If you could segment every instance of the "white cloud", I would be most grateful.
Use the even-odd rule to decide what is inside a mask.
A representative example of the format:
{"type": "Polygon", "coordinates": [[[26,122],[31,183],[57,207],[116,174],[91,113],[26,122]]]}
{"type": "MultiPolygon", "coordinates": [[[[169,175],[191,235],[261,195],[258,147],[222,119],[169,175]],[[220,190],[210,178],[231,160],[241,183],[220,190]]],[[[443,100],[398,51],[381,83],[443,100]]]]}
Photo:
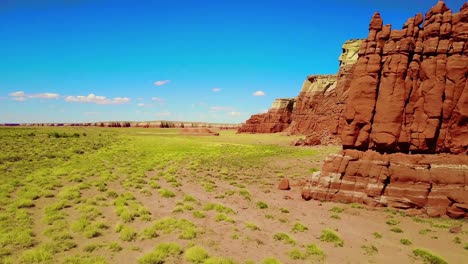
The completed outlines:
{"type": "Polygon", "coordinates": [[[215,92],[219,92],[222,90],[219,88],[213,88],[212,91],[215,92]]]}
{"type": "Polygon", "coordinates": [[[22,91],[18,91],[16,92],[10,93],[9,95],[13,97],[25,97],[26,94],[22,91]]]}
{"type": "Polygon", "coordinates": [[[238,112],[232,111],[227,114],[230,116],[240,116],[241,114],[241,112],[238,112]]]}
{"type": "Polygon", "coordinates": [[[265,96],[265,93],[262,91],[257,91],[253,93],[253,96],[265,96]]]}
{"type": "Polygon", "coordinates": [[[214,106],[210,108],[213,111],[228,111],[233,110],[233,108],[228,106],[214,106]]]}
{"type": "Polygon", "coordinates": [[[27,97],[32,98],[49,99],[57,99],[61,96],[59,94],[53,93],[41,93],[37,94],[27,95],[27,97]]]}
{"type": "Polygon", "coordinates": [[[101,104],[122,104],[130,102],[130,99],[126,97],[106,98],[108,97],[102,96],[98,96],[94,94],[90,94],[86,96],[69,96],[65,97],[65,101],[68,102],[90,103],[101,104]]]}
{"type": "Polygon", "coordinates": [[[14,100],[19,101],[24,101],[28,98],[51,99],[57,99],[61,96],[59,94],[53,93],[48,93],[30,94],[26,94],[26,93],[22,91],[18,91],[16,92],[10,93],[9,96],[13,97],[14,100]]]}
{"type": "Polygon", "coordinates": [[[156,102],[160,102],[161,104],[161,102],[165,102],[165,99],[157,97],[152,97],[152,100],[156,102]]]}
{"type": "Polygon", "coordinates": [[[153,83],[155,84],[153,85],[158,86],[162,86],[170,82],[170,80],[160,80],[153,83]]]}
{"type": "Polygon", "coordinates": [[[146,105],[143,103],[139,103],[138,102],[137,106],[141,107],[146,105]]]}

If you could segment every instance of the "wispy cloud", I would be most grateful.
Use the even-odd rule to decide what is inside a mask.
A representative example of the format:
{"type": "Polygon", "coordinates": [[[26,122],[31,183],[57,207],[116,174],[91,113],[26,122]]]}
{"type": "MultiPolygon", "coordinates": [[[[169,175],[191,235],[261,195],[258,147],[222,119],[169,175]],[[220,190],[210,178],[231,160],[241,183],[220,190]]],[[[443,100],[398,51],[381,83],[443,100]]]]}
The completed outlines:
{"type": "Polygon", "coordinates": [[[24,101],[28,98],[48,99],[56,99],[60,98],[60,95],[55,93],[46,93],[30,94],[26,94],[26,93],[22,91],[19,91],[11,93],[10,92],[9,96],[13,97],[14,100],[19,101],[24,101]]]}
{"type": "Polygon", "coordinates": [[[162,86],[166,84],[170,83],[170,80],[159,80],[153,83],[155,84],[153,85],[158,86],[162,86]]]}
{"type": "Polygon", "coordinates": [[[257,91],[253,93],[253,96],[265,96],[265,93],[262,91],[257,91]]]}
{"type": "Polygon", "coordinates": [[[152,97],[152,99],[153,101],[161,103],[161,102],[165,102],[166,100],[162,98],[156,97],[152,97]]]}
{"type": "Polygon", "coordinates": [[[230,116],[234,116],[232,117],[236,116],[240,116],[241,114],[241,112],[230,111],[232,112],[228,112],[229,117],[230,116]]]}
{"type": "Polygon", "coordinates": [[[110,104],[122,104],[130,102],[130,98],[124,97],[106,98],[108,97],[102,96],[98,96],[94,94],[90,94],[86,96],[69,96],[65,97],[65,101],[68,102],[88,103],[103,104],[105,105],[110,104]]]}
{"type": "Polygon", "coordinates": [[[137,106],[142,107],[146,105],[143,103],[138,103],[137,106]]]}
{"type": "Polygon", "coordinates": [[[227,106],[213,106],[209,108],[213,111],[229,111],[233,110],[233,107],[227,106]]]}
{"type": "Polygon", "coordinates": [[[212,88],[212,91],[215,92],[219,92],[222,90],[219,88],[212,88]]]}

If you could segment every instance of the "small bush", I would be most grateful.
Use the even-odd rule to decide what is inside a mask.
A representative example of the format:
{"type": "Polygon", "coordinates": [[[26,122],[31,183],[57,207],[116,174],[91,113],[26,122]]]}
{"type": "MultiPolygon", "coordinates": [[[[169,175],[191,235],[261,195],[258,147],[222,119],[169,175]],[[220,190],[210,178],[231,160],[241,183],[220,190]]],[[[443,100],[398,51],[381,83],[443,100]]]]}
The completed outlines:
{"type": "Polygon", "coordinates": [[[187,249],[184,255],[184,259],[190,262],[195,263],[202,263],[207,259],[209,258],[209,254],[208,253],[204,248],[198,246],[194,246],[188,249],[187,249]]]}
{"type": "Polygon", "coordinates": [[[418,249],[420,248],[413,250],[413,254],[417,257],[421,258],[422,259],[424,263],[433,264],[447,264],[449,263],[442,258],[424,249],[418,249]]]}
{"type": "Polygon", "coordinates": [[[158,191],[161,196],[165,198],[172,198],[176,196],[175,193],[169,190],[165,189],[159,189],[158,191]]]}
{"type": "Polygon", "coordinates": [[[262,262],[262,264],[283,264],[280,261],[274,258],[265,258],[262,262]]]}
{"type": "Polygon", "coordinates": [[[313,244],[310,244],[306,246],[306,250],[307,254],[317,256],[323,256],[325,255],[322,249],[320,249],[317,245],[313,244]]]}
{"type": "Polygon", "coordinates": [[[205,218],[205,214],[203,212],[199,211],[193,211],[192,214],[195,218],[205,218]]]}
{"type": "Polygon", "coordinates": [[[288,254],[289,257],[294,260],[299,260],[299,259],[303,260],[307,258],[307,254],[303,252],[298,249],[295,249],[291,250],[288,254]]]}
{"type": "Polygon", "coordinates": [[[403,233],[403,230],[401,228],[397,227],[394,227],[389,230],[396,233],[403,233]]]}
{"type": "Polygon", "coordinates": [[[378,253],[378,249],[373,245],[368,245],[370,246],[364,245],[363,246],[362,244],[361,249],[363,249],[365,255],[373,255],[377,253],[378,253]]]}
{"type": "Polygon", "coordinates": [[[251,222],[246,222],[245,225],[247,228],[253,231],[261,230],[260,229],[258,226],[251,222]]]}
{"type": "Polygon", "coordinates": [[[323,231],[322,229],[322,235],[321,233],[320,239],[321,241],[333,243],[336,246],[334,247],[340,246],[338,247],[343,247],[344,243],[344,241],[340,238],[338,234],[332,230],[328,229],[324,229],[323,231]]]}
{"type": "Polygon", "coordinates": [[[408,239],[400,239],[400,243],[404,245],[412,245],[412,242],[408,239]]]}
{"type": "Polygon", "coordinates": [[[296,244],[296,241],[287,234],[285,233],[280,233],[282,232],[274,234],[273,238],[278,241],[283,241],[284,243],[293,244],[293,245],[296,244]]]}
{"type": "Polygon", "coordinates": [[[378,239],[382,238],[382,234],[377,232],[374,232],[373,234],[374,238],[378,239]]]}
{"type": "Polygon", "coordinates": [[[392,219],[387,220],[386,223],[388,225],[396,225],[400,223],[398,220],[392,218],[392,219]]]}
{"type": "Polygon", "coordinates": [[[256,206],[258,207],[256,208],[263,209],[267,209],[268,207],[268,206],[265,202],[260,201],[258,202],[257,202],[256,206]]]}
{"type": "Polygon", "coordinates": [[[126,226],[124,226],[120,232],[120,239],[124,241],[133,241],[136,237],[137,234],[133,228],[126,226]]]}
{"type": "Polygon", "coordinates": [[[338,207],[333,207],[333,208],[328,211],[330,211],[336,213],[342,213],[344,210],[344,208],[338,207]]]}
{"type": "Polygon", "coordinates": [[[202,263],[205,264],[234,264],[235,262],[233,260],[225,258],[219,257],[211,257],[207,259],[202,263]]]}
{"type": "Polygon", "coordinates": [[[304,232],[308,230],[308,227],[300,223],[295,223],[292,229],[292,232],[304,232]]]}

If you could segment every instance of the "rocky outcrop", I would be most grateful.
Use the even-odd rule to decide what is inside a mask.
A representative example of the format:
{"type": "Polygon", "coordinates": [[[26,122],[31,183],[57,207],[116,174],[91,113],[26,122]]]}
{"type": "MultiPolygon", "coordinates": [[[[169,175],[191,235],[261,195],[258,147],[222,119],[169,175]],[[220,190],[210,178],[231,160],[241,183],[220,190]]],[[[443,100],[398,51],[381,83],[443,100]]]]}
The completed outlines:
{"type": "Polygon", "coordinates": [[[314,176],[308,189],[314,199],[347,202],[359,202],[371,205],[421,209],[431,216],[447,215],[455,218],[468,217],[468,63],[468,3],[464,4],[459,13],[453,14],[441,0],[424,17],[420,14],[407,20],[402,30],[391,30],[391,25],[384,25],[379,13],[375,13],[370,22],[368,37],[360,47],[358,60],[354,67],[349,87],[343,119],[342,141],[343,153],[331,155],[325,162],[321,173],[314,176]]]}
{"type": "Polygon", "coordinates": [[[375,13],[370,24],[368,37],[359,50],[360,56],[353,73],[349,98],[344,114],[346,122],[342,137],[344,148],[363,149],[372,149],[389,152],[435,153],[439,152],[456,153],[467,153],[468,145],[468,89],[466,80],[468,73],[468,3],[464,5],[460,13],[453,14],[443,2],[439,2],[426,15],[424,22],[421,13],[409,19],[401,30],[392,30],[390,25],[383,26],[379,13],[375,13]]]}
{"type": "Polygon", "coordinates": [[[296,102],[296,98],[283,98],[275,100],[272,106],[267,113],[252,115],[250,119],[247,120],[245,124],[238,128],[238,133],[272,133],[281,132],[288,128],[292,120],[291,117],[296,102]]]}
{"type": "MultiPolygon", "coordinates": [[[[343,52],[339,58],[340,64],[340,69],[337,75],[311,75],[307,77],[303,84],[300,92],[298,96],[295,100],[295,106],[291,108],[275,108],[276,100],[271,109],[267,113],[254,115],[243,125],[237,130],[241,133],[271,133],[287,131],[293,134],[304,134],[314,138],[313,142],[326,143],[337,143],[339,127],[342,127],[338,124],[344,108],[343,101],[350,82],[349,77],[354,65],[357,61],[359,48],[362,40],[355,39],[347,41],[343,44],[343,52]],[[341,80],[337,80],[337,76],[340,76],[341,80]]],[[[307,144],[313,140],[307,139],[300,144],[307,144]]]]}

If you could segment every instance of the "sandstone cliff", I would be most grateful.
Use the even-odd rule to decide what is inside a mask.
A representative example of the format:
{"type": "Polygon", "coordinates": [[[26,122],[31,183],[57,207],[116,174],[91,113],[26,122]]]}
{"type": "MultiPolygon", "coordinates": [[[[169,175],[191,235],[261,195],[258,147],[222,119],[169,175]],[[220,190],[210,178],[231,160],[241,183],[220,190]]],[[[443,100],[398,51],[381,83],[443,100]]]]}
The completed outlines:
{"type": "Polygon", "coordinates": [[[275,100],[272,106],[267,113],[252,115],[250,119],[246,121],[247,122],[237,129],[239,133],[274,133],[283,131],[288,127],[291,122],[291,115],[295,106],[296,98],[281,98],[275,100]]]}
{"type": "Polygon", "coordinates": [[[314,142],[313,144],[334,143],[339,139],[338,132],[341,126],[338,124],[344,108],[343,102],[350,83],[349,77],[358,58],[358,52],[362,40],[347,40],[342,47],[343,51],[339,59],[340,63],[340,69],[337,75],[310,75],[305,80],[293,107],[283,108],[279,108],[275,107],[276,101],[267,113],[254,115],[243,125],[237,131],[241,133],[273,133],[287,131],[294,134],[302,134],[309,135],[309,139],[301,143],[314,142]],[[337,81],[337,76],[341,77],[337,81]]]}
{"type": "Polygon", "coordinates": [[[368,38],[361,45],[357,62],[352,73],[343,119],[342,141],[344,152],[330,156],[325,162],[321,173],[313,176],[311,183],[306,189],[316,199],[346,202],[360,202],[376,206],[389,206],[401,208],[414,208],[433,216],[448,215],[456,218],[463,217],[468,218],[468,158],[467,154],[468,140],[468,3],[464,4],[459,13],[453,14],[441,0],[424,17],[420,14],[407,20],[402,30],[391,30],[391,25],[384,25],[379,13],[375,13],[370,22],[368,38]]]}

